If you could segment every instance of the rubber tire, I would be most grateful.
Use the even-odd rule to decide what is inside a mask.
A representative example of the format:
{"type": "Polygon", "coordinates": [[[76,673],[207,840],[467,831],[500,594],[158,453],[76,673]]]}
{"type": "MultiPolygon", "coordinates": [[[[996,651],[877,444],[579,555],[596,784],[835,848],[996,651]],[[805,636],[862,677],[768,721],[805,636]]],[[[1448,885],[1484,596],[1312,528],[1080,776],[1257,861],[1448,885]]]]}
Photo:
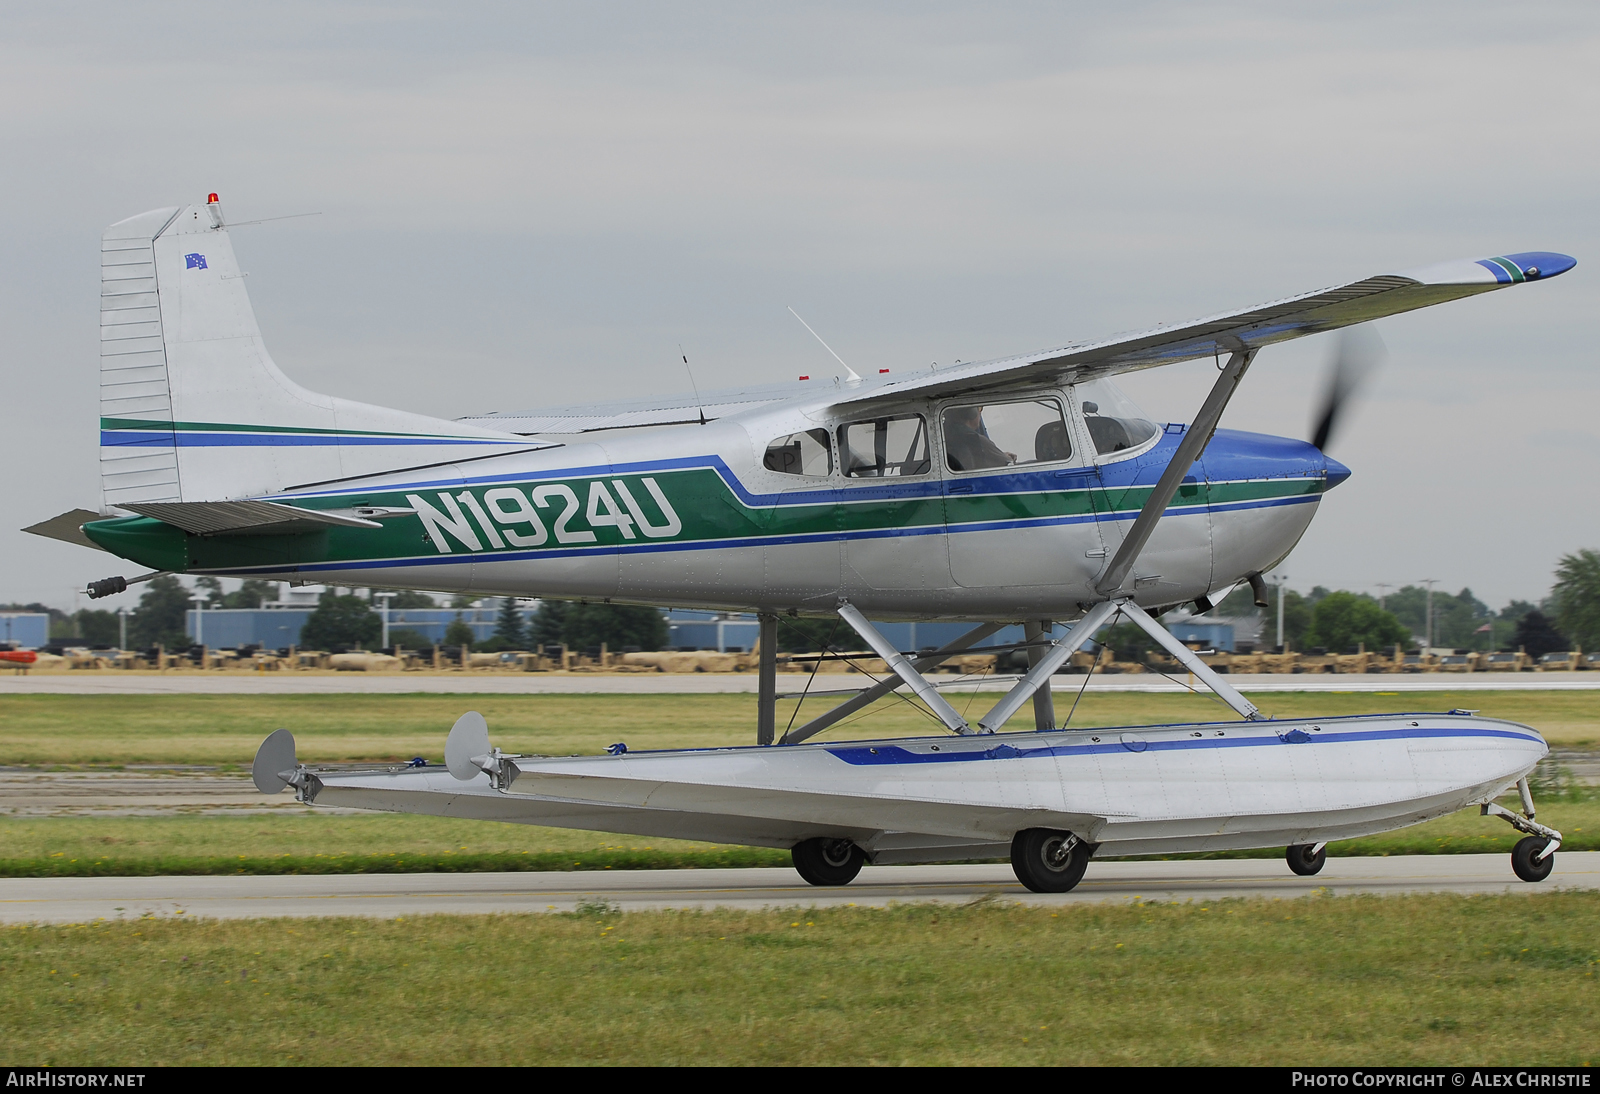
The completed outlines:
{"type": "Polygon", "coordinates": [[[1083,877],[1096,846],[1080,839],[1064,861],[1057,862],[1055,856],[1062,842],[1070,838],[1072,833],[1040,828],[1018,831],[1012,840],[1011,857],[1014,874],[1024,887],[1035,893],[1065,893],[1074,888],[1083,877]]]}
{"type": "Polygon", "coordinates": [[[1553,851],[1542,860],[1535,860],[1535,856],[1550,842],[1545,837],[1529,836],[1521,840],[1515,845],[1511,855],[1513,872],[1524,882],[1536,883],[1545,880],[1550,874],[1553,868],[1555,855],[1553,851]]]}
{"type": "Polygon", "coordinates": [[[1312,876],[1320,872],[1325,864],[1327,857],[1326,846],[1314,856],[1310,853],[1314,845],[1291,845],[1286,850],[1286,863],[1294,874],[1301,876],[1312,876]]]}
{"type": "Polygon", "coordinates": [[[853,842],[843,839],[819,837],[797,843],[791,850],[793,865],[803,880],[814,886],[841,886],[849,884],[859,873],[866,860],[865,853],[853,842]]]}

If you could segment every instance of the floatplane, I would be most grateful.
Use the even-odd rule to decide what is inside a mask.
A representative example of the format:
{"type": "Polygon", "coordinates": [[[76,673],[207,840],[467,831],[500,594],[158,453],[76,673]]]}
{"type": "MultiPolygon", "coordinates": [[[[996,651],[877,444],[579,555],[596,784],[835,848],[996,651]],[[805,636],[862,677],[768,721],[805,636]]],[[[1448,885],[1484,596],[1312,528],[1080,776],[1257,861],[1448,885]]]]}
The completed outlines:
{"type": "Polygon", "coordinates": [[[148,212],[111,225],[102,238],[101,505],[37,524],[35,531],[100,547],[152,572],[89,583],[90,595],[107,595],[160,572],[748,611],[760,617],[758,718],[753,746],[563,757],[505,754],[478,713],[466,712],[447,734],[444,765],[350,772],[301,764],[287,729],[268,736],[255,759],[254,781],[265,794],[292,787],[303,802],[792,849],[797,872],[813,885],[847,885],[864,865],[1009,856],[1021,884],[1039,893],[1071,890],[1094,857],[1283,846],[1295,873],[1317,873],[1331,841],[1396,829],[1476,805],[1526,834],[1511,857],[1516,875],[1531,882],[1548,876],[1562,835],[1536,821],[1527,776],[1549,749],[1534,728],[1462,711],[1273,721],[1166,630],[1156,617],[1184,603],[1203,611],[1246,583],[1264,603],[1264,579],[1303,535],[1323,495],[1350,474],[1324,451],[1336,399],[1312,442],[1217,428],[1224,409],[1263,348],[1562,274],[1575,260],[1544,251],[1449,262],[1376,276],[1216,316],[1009,357],[900,374],[840,375],[703,395],[442,419],[316,394],[289,380],[265,350],[217,198],[148,212]],[[1136,624],[1238,715],[1225,723],[1075,730],[1057,723],[1049,682],[1074,652],[1119,618],[1136,624]],[[775,722],[777,627],[789,616],[834,617],[889,666],[885,676],[781,736],[775,722]],[[929,670],[1020,621],[1029,667],[991,709],[970,720],[947,701],[929,670]],[[1218,377],[1192,423],[1159,425],[1146,418],[1112,382],[1120,373],[1203,358],[1216,361],[1218,377]],[[936,736],[840,742],[816,736],[901,688],[942,724],[936,736]],[[873,620],[970,620],[971,630],[937,651],[899,651],[873,620]],[[1496,803],[1515,786],[1521,812],[1496,803]],[[1033,726],[1011,728],[1026,704],[1033,726]]]}

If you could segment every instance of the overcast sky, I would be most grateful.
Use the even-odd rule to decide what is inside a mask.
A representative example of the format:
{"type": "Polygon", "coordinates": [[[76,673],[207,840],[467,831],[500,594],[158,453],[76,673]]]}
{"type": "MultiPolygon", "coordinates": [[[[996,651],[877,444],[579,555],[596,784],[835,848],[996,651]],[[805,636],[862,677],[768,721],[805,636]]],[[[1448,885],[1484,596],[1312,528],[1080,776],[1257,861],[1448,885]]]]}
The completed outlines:
{"type": "MultiPolygon", "coordinates": [[[[857,370],[980,359],[1251,304],[1355,278],[1457,257],[1557,249],[1581,262],[1565,277],[1378,323],[1391,354],[1332,453],[1353,468],[1284,567],[1292,585],[1375,589],[1433,577],[1491,602],[1543,597],[1560,554],[1600,543],[1600,378],[1594,347],[1600,147],[1600,8],[1591,3],[1079,4],[1034,4],[0,4],[0,374],[5,380],[6,528],[96,504],[98,234],[110,221],[219,192],[231,221],[315,211],[323,215],[236,229],[233,237],[269,347],[282,368],[311,389],[446,416],[682,390],[681,342],[703,388],[826,372],[830,360],[784,309],[793,305],[857,370]]],[[[1223,425],[1305,437],[1328,341],[1309,339],[1262,353],[1223,425]]],[[[0,530],[0,598],[75,607],[73,587],[133,567],[85,549],[0,530]]],[[[1123,385],[1158,420],[1189,420],[1211,379],[1205,362],[1143,373],[1123,385]]]]}

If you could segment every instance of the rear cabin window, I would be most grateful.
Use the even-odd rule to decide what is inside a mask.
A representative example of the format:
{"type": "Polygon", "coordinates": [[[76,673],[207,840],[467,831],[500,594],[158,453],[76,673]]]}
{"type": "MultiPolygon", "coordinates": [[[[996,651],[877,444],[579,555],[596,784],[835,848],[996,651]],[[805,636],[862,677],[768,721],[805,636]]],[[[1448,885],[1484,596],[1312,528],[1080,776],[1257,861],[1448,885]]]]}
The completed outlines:
{"type": "Polygon", "coordinates": [[[826,477],[833,472],[833,459],[827,429],[818,428],[777,438],[767,446],[763,459],[763,465],[768,470],[782,474],[811,477],[826,477]]]}
{"type": "Polygon", "coordinates": [[[852,478],[903,477],[926,474],[931,470],[927,426],[922,414],[883,417],[848,423],[838,428],[842,463],[846,475],[852,478]]]}
{"type": "Polygon", "coordinates": [[[1060,403],[1055,398],[1012,402],[959,405],[943,411],[942,426],[947,463],[952,471],[973,471],[989,468],[1066,460],[1072,457],[1072,446],[1060,403]]]}

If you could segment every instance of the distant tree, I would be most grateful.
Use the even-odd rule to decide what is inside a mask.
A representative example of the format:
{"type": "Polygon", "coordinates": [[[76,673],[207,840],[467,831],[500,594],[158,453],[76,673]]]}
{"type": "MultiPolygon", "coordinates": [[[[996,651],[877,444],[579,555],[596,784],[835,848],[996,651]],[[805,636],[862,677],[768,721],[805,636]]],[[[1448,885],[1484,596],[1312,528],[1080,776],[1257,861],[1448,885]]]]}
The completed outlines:
{"type": "Polygon", "coordinates": [[[529,642],[535,646],[563,644],[567,617],[572,606],[569,602],[557,600],[542,600],[538,610],[530,621],[529,630],[529,642]]]}
{"type": "Polygon", "coordinates": [[[1097,635],[1095,645],[1112,649],[1114,660],[1144,662],[1156,647],[1146,632],[1135,624],[1124,622],[1105,629],[1097,635]]]}
{"type": "Polygon", "coordinates": [[[258,579],[247,579],[242,582],[240,589],[223,596],[223,608],[244,609],[259,608],[263,602],[272,598],[275,593],[274,583],[258,579]]]}
{"type": "Polygon", "coordinates": [[[475,644],[475,632],[471,625],[465,622],[458,611],[454,620],[447,626],[443,639],[443,645],[448,648],[457,649],[464,646],[470,650],[475,644]]]}
{"type": "Polygon", "coordinates": [[[582,650],[605,644],[613,653],[627,646],[636,646],[642,650],[657,650],[667,643],[668,628],[662,612],[655,607],[594,604],[569,605],[563,635],[569,647],[582,650]]]}
{"type": "Polygon", "coordinates": [[[469,596],[465,594],[457,594],[452,597],[449,606],[454,609],[463,609],[476,607],[482,598],[469,596]]]}
{"type": "MultiPolygon", "coordinates": [[[[389,600],[390,609],[434,609],[439,606],[434,597],[427,593],[414,590],[393,590],[393,595],[389,600]]],[[[391,590],[375,589],[374,592],[387,592],[391,590]]]]}
{"type": "Polygon", "coordinates": [[[48,615],[53,622],[63,622],[69,619],[68,614],[61,610],[38,602],[24,603],[15,602],[7,604],[0,604],[0,611],[42,614],[48,615]]]}
{"type": "Polygon", "coordinates": [[[777,650],[788,652],[818,652],[830,647],[836,649],[846,649],[859,643],[854,632],[839,619],[820,619],[780,616],[777,628],[777,650]]]}
{"type": "MultiPolygon", "coordinates": [[[[1432,631],[1434,645],[1444,647],[1471,647],[1474,643],[1476,630],[1493,617],[1491,610],[1474,596],[1469,588],[1464,588],[1454,595],[1435,589],[1432,598],[1434,623],[1432,631]]],[[[1428,633],[1427,624],[1428,592],[1423,586],[1408,585],[1387,597],[1386,606],[1419,641],[1428,633]]]]}
{"type": "Polygon", "coordinates": [[[185,628],[187,610],[191,607],[189,590],[175,577],[169,574],[155,577],[146,583],[138,605],[129,616],[129,642],[135,648],[147,648],[158,644],[170,650],[187,648],[191,643],[185,628]]]}
{"type": "Polygon", "coordinates": [[[74,614],[76,636],[81,637],[89,646],[116,646],[120,640],[120,621],[115,613],[105,610],[83,609],[74,614]]]}
{"type": "Polygon", "coordinates": [[[527,642],[527,635],[522,613],[517,606],[514,598],[507,597],[503,600],[493,637],[498,640],[503,649],[512,650],[525,649],[527,642]]]}
{"type": "Polygon", "coordinates": [[[214,576],[202,575],[195,580],[194,596],[204,596],[206,600],[205,607],[211,608],[224,606],[225,599],[220,580],[214,576]]]}
{"type": "Polygon", "coordinates": [[[1304,638],[1309,646],[1321,646],[1333,652],[1339,652],[1364,643],[1368,652],[1378,652],[1397,643],[1408,643],[1411,634],[1392,613],[1380,608],[1375,600],[1368,596],[1338,590],[1323,597],[1313,607],[1311,625],[1304,638]]]}
{"type": "Polygon", "coordinates": [[[391,628],[389,639],[392,647],[414,650],[430,649],[434,642],[421,632],[409,628],[391,628]]]}
{"type": "Polygon", "coordinates": [[[1570,642],[1543,612],[1535,610],[1529,612],[1518,621],[1516,629],[1511,639],[1511,645],[1522,649],[1537,659],[1545,653],[1567,651],[1570,647],[1570,642]]]}
{"type": "Polygon", "coordinates": [[[76,636],[76,628],[72,618],[62,610],[47,606],[40,602],[24,603],[14,602],[9,604],[0,604],[0,611],[46,614],[49,618],[48,633],[49,638],[64,638],[76,636]]]}
{"type": "Polygon", "coordinates": [[[317,607],[301,630],[300,645],[305,648],[343,652],[360,648],[374,648],[381,637],[382,621],[363,597],[350,594],[340,595],[331,589],[321,595],[317,607]]]}
{"type": "Polygon", "coordinates": [[[1556,583],[1551,591],[1556,614],[1556,621],[1561,630],[1588,652],[1600,651],[1600,550],[1580,549],[1574,553],[1563,556],[1556,570],[1556,583]]]}

